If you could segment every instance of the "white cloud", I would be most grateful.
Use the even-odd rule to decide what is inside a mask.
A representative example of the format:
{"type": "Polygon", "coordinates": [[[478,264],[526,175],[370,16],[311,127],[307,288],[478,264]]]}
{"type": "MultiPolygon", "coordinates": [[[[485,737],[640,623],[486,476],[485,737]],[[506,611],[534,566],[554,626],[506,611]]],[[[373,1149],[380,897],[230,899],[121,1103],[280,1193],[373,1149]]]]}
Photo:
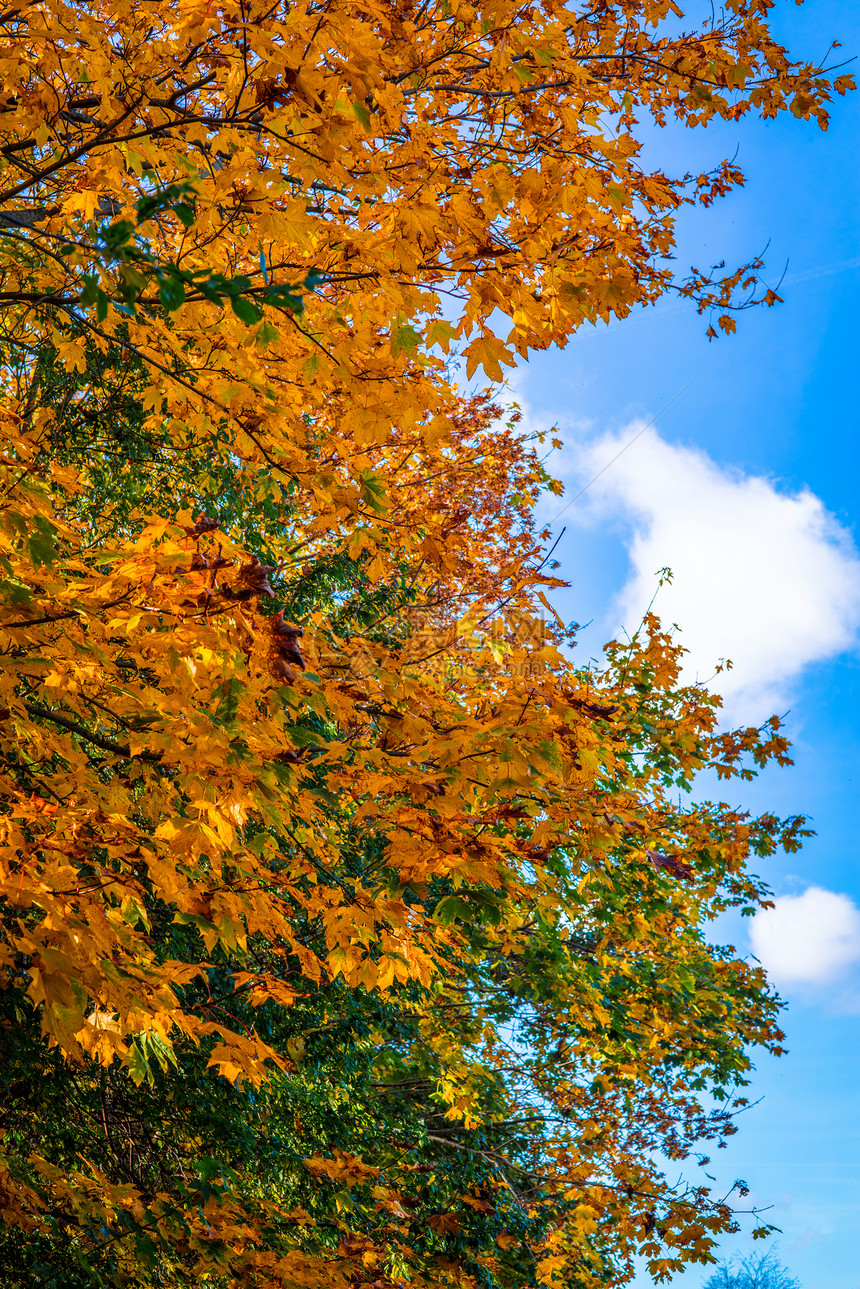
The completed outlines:
{"type": "Polygon", "coordinates": [[[860,559],[850,536],[808,488],[795,493],[780,491],[770,480],[722,468],[701,451],[665,442],[654,429],[647,429],[624,451],[639,428],[634,425],[617,435],[605,435],[577,452],[567,494],[570,498],[599,471],[603,471],[565,516],[593,525],[616,521],[625,527],[631,569],[628,581],[614,601],[609,629],[635,629],[655,591],[657,570],[670,566],[675,580],[661,589],[654,608],[665,624],[678,623],[688,655],[684,677],[709,679],[719,658],[730,658],[734,669],[720,675],[717,682],[731,720],[757,722],[787,705],[793,681],[805,667],[855,645],[860,619],[860,559]]]}
{"type": "Polygon", "coordinates": [[[753,951],[776,984],[819,985],[836,980],[853,964],[860,961],[860,910],[848,896],[812,886],[802,894],[776,897],[773,908],[759,911],[753,920],[749,936],[753,951]]]}

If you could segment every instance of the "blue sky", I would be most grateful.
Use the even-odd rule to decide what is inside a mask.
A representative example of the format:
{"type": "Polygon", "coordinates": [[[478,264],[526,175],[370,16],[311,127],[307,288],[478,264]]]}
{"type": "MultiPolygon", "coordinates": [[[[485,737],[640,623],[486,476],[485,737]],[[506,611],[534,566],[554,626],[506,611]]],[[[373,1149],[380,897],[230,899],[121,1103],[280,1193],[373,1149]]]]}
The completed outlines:
{"type": "MultiPolygon", "coordinates": [[[[726,679],[728,712],[740,722],[785,712],[797,764],[731,790],[731,799],[748,807],[811,815],[817,834],[800,853],[759,864],[778,898],[770,920],[731,928],[743,952],[759,951],[787,1000],[788,1057],[758,1059],[751,1093],[763,1101],[745,1115],[731,1146],[714,1161],[721,1181],[744,1177],[781,1232],[778,1252],[805,1289],[860,1289],[860,875],[857,834],[857,785],[860,772],[860,578],[857,314],[860,300],[860,93],[837,101],[828,133],[792,119],[668,134],[648,144],[652,154],[689,169],[737,152],[748,184],[712,210],[684,220],[678,265],[745,260],[768,245],[766,277],[775,285],[788,261],[781,307],[744,314],[736,336],[708,343],[701,318],[672,300],[619,324],[580,332],[564,350],[537,353],[509,384],[533,426],[559,425],[566,446],[553,462],[571,497],[672,400],[676,399],[559,520],[568,527],[557,554],[571,586],[558,604],[568,619],[594,623],[582,636],[582,650],[594,653],[621,626],[635,627],[664,564],[675,569],[675,582],[658,597],[657,611],[680,624],[700,676],[721,656],[735,661],[726,679]]],[[[846,0],[809,0],[801,7],[778,0],[773,23],[798,55],[823,58],[832,39],[840,39],[846,58],[860,53],[860,8],[846,0]]],[[[698,1289],[708,1274],[695,1269],[674,1283],[698,1289]]],[[[752,1247],[745,1234],[724,1250],[752,1247]]]]}

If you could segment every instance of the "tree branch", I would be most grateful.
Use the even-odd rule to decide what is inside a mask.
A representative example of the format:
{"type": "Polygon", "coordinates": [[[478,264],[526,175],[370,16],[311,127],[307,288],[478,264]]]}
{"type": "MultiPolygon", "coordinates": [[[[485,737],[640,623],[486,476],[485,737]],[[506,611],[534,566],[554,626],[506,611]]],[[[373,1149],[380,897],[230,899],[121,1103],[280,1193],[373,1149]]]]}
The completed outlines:
{"type": "Polygon", "coordinates": [[[94,733],[83,725],[37,704],[25,702],[24,706],[29,713],[49,721],[75,734],[103,750],[127,759],[140,759],[150,762],[159,763],[163,754],[144,750],[133,755],[128,744],[119,744],[94,733]]]}

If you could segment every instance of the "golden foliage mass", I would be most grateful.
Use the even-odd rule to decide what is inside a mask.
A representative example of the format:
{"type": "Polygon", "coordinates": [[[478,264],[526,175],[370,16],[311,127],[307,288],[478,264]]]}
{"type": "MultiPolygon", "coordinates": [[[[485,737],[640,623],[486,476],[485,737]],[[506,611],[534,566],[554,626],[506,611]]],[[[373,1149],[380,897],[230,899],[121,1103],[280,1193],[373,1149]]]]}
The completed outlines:
{"type": "MultiPolygon", "coordinates": [[[[744,1077],[747,1043],[778,1044],[774,1003],[759,971],[706,945],[701,926],[724,907],[765,898],[745,860],[799,829],[677,799],[703,767],[731,776],[786,750],[777,728],[716,734],[716,699],[678,684],[678,651],[653,619],[599,671],[572,663],[572,636],[551,613],[554,566],[531,514],[549,479],[531,443],[488,397],[459,395],[453,358],[497,383],[515,360],[675,290],[730,331],[735,310],[758,298],[757,261],[734,272],[673,278],[669,263],[679,208],[710,203],[743,179],[730,161],[703,175],[667,175],[645,163],[640,142],[648,126],[791,113],[824,124],[833,83],[819,68],[792,62],[768,32],[765,0],[736,0],[700,23],[667,0],[593,4],[271,0],[27,4],[16,0],[0,16],[0,292],[4,378],[0,475],[0,880],[4,982],[38,1013],[44,1041],[73,1068],[119,1070],[144,1087],[197,1051],[238,1090],[300,1075],[305,1038],[283,1045],[211,998],[212,971],[229,960],[233,993],[253,1007],[287,1009],[334,986],[406,1008],[444,1110],[435,1140],[454,1152],[445,1123],[480,1126],[487,1078],[556,1124],[519,1168],[543,1179],[543,1199],[497,1166],[524,1215],[553,1207],[525,1274],[510,1269],[520,1238],[500,1228],[477,1258],[487,1283],[600,1284],[643,1252],[657,1278],[707,1253],[732,1216],[701,1187],[677,1191],[654,1161],[716,1131],[694,1094],[744,1077]],[[511,1064],[509,1022],[495,1006],[549,927],[558,955],[530,1002],[527,1052],[511,1064]]],[[[35,1152],[0,1171],[2,1217],[32,1240],[56,1221],[87,1257],[109,1230],[127,1283],[289,1284],[478,1283],[457,1242],[464,1212],[495,1211],[483,1192],[425,1220],[443,1252],[409,1271],[408,1187],[355,1151],[307,1158],[312,1184],[339,1191],[336,1244],[314,1245],[315,1218],[260,1192],[186,1203],[181,1233],[167,1194],[83,1157],[65,1170],[35,1152]],[[134,1228],[162,1241],[160,1281],[126,1247],[134,1228]],[[376,1229],[350,1218],[352,1189],[364,1187],[376,1229]]],[[[380,1043],[380,1083],[395,1072],[380,1043]]]]}

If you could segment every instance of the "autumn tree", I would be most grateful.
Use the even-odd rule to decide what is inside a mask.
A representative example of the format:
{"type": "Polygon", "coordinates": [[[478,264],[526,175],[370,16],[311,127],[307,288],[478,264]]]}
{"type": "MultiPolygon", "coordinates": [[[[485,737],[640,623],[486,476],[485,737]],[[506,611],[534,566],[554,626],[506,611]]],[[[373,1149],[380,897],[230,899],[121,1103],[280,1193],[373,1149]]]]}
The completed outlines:
{"type": "Polygon", "coordinates": [[[777,1004],[761,972],[706,939],[707,922],[732,905],[754,910],[767,893],[746,868],[748,855],[795,844],[802,826],[678,796],[703,768],[744,775],[787,749],[777,727],[717,734],[715,697],[679,683],[679,652],[650,617],[630,644],[609,646],[604,669],[576,665],[573,634],[551,612],[556,569],[532,510],[548,478],[535,443],[489,396],[458,393],[456,359],[494,380],[519,356],[675,290],[728,331],[735,311],[760,298],[757,262],[721,275],[671,276],[674,217],[684,204],[708,204],[743,178],[732,162],[698,177],[648,171],[638,143],[646,125],[793,112],[826,124],[830,74],[788,58],[752,0],[685,26],[676,4],[412,4],[12,4],[1,15],[0,225],[4,452],[0,469],[0,758],[4,1099],[0,1194],[2,1266],[7,1285],[123,1285],[595,1285],[624,1282],[638,1253],[658,1279],[710,1253],[735,1216],[701,1184],[670,1181],[663,1161],[688,1159],[731,1133],[755,1042],[778,1050],[777,1004]]]}

